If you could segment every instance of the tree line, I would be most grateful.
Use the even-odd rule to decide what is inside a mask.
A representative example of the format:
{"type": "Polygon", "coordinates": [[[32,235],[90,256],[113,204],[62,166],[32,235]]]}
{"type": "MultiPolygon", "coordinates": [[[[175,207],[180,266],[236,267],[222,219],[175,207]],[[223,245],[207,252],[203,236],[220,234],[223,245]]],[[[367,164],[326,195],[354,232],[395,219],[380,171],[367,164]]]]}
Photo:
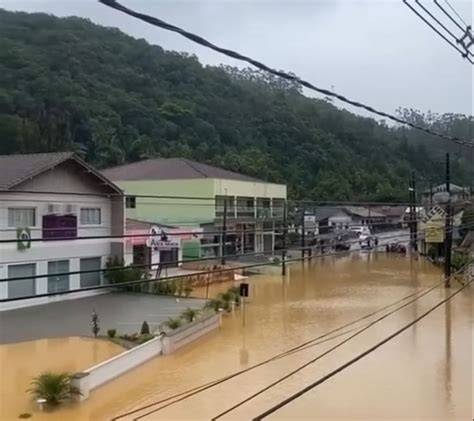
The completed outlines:
{"type": "MultiPolygon", "coordinates": [[[[413,169],[423,184],[442,182],[443,152],[451,151],[453,159],[453,182],[469,185],[473,179],[472,150],[443,142],[419,131],[389,125],[384,122],[356,115],[335,106],[329,98],[317,99],[306,97],[299,86],[256,70],[222,66],[203,66],[194,55],[165,50],[142,39],[135,39],[113,28],[101,27],[78,17],[60,18],[49,15],[5,11],[0,9],[0,154],[74,150],[98,168],[102,168],[152,157],[185,157],[216,165],[270,181],[287,183],[292,198],[324,200],[406,200],[408,179],[413,169]]],[[[471,138],[474,126],[472,117],[453,114],[440,115],[399,108],[398,114],[408,120],[453,136],[471,138]]]]}

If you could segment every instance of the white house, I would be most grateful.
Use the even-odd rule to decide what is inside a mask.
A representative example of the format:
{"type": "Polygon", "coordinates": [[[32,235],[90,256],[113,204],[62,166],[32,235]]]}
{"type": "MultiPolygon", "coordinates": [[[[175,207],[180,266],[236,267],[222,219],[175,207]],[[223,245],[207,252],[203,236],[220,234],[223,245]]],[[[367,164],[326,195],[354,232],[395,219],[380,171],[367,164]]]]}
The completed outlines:
{"type": "MultiPolygon", "coordinates": [[[[100,285],[103,281],[102,273],[92,271],[103,268],[109,256],[123,256],[124,210],[124,197],[121,190],[101,174],[72,153],[50,153],[46,154],[14,155],[0,156],[0,309],[4,309],[48,302],[64,296],[45,296],[31,299],[22,299],[22,297],[57,293],[100,285]],[[81,239],[81,237],[105,237],[114,235],[118,238],[81,239]],[[88,271],[92,272],[68,275],[67,272],[88,271]],[[4,281],[9,278],[29,277],[25,279],[4,281]],[[1,300],[16,299],[8,302],[1,300]]],[[[84,291],[64,297],[82,296],[84,291]]]]}

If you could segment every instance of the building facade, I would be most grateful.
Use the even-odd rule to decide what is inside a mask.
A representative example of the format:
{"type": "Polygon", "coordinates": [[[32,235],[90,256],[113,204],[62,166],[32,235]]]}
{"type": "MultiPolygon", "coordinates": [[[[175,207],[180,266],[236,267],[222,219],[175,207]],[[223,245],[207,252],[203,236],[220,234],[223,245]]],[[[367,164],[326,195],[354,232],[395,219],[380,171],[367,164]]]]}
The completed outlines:
{"type": "MultiPolygon", "coordinates": [[[[104,281],[102,273],[92,271],[104,268],[108,258],[112,256],[123,257],[124,215],[124,198],[120,189],[72,153],[55,153],[51,154],[18,155],[0,156],[0,239],[8,241],[0,243],[0,280],[21,277],[26,279],[0,282],[0,299],[17,299],[38,295],[58,293],[101,285],[104,281]],[[81,237],[107,237],[94,239],[81,239],[81,237]],[[67,272],[91,271],[72,275],[67,272]],[[119,238],[106,238],[112,236],[119,238]]],[[[59,295],[0,303],[2,309],[47,302],[61,298],[59,295]]],[[[84,292],[70,296],[85,295],[84,292]]]]}
{"type": "Polygon", "coordinates": [[[272,252],[275,244],[276,226],[282,219],[287,192],[286,185],[270,183],[240,174],[181,158],[152,159],[109,169],[103,174],[119,185],[127,194],[127,217],[138,220],[193,229],[202,228],[201,256],[220,255],[222,234],[225,219],[226,231],[226,249],[229,253],[238,252],[272,252]]]}

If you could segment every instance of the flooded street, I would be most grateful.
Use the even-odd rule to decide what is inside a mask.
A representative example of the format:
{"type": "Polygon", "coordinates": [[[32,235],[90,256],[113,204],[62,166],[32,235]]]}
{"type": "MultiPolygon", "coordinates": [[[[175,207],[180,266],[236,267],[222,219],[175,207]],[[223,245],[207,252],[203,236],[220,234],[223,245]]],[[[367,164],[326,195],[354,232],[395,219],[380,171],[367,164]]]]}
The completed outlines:
{"type": "Polygon", "coordinates": [[[74,373],[83,370],[122,352],[124,348],[107,341],[75,337],[65,338],[45,339],[6,345],[0,345],[0,361],[1,365],[0,386],[0,420],[16,420],[21,413],[31,413],[36,418],[38,406],[34,400],[26,391],[30,386],[31,379],[46,371],[74,373]]]}
{"type": "MultiPolygon", "coordinates": [[[[88,401],[62,408],[50,414],[35,413],[33,419],[56,420],[109,420],[113,418],[124,420],[210,420],[347,338],[359,329],[398,306],[393,307],[338,332],[338,336],[271,362],[185,398],[156,403],[166,398],[251,366],[388,305],[419,290],[432,286],[441,281],[441,271],[424,260],[412,261],[406,256],[361,253],[335,258],[316,259],[304,265],[299,263],[290,267],[288,276],[260,275],[249,278],[250,297],[245,309],[245,329],[240,308],[233,314],[224,316],[223,328],[172,354],[155,359],[92,393],[88,401]]],[[[323,419],[405,420],[409,419],[464,420],[472,418],[473,338],[472,332],[473,288],[469,286],[446,306],[442,306],[390,342],[327,381],[273,414],[268,419],[323,419]]],[[[299,372],[217,419],[249,420],[338,367],[411,321],[461,286],[455,281],[450,291],[440,287],[371,327],[353,339],[299,372]]],[[[220,285],[211,288],[211,295],[229,286],[220,285]]]]}

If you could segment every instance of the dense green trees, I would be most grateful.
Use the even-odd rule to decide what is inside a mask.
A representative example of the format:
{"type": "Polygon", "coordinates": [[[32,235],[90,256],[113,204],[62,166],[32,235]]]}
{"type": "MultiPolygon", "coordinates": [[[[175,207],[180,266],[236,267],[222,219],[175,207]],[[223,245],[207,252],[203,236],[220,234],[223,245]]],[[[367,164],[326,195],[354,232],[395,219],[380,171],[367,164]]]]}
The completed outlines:
{"type": "MultiPolygon", "coordinates": [[[[251,69],[202,66],[195,56],[166,51],[143,40],[136,40],[115,29],[101,27],[79,18],[58,18],[42,14],[14,13],[0,10],[0,154],[66,150],[75,150],[99,168],[155,156],[185,156],[273,181],[287,182],[293,197],[320,199],[406,199],[406,185],[410,170],[415,167],[420,179],[438,181],[442,175],[439,163],[443,151],[450,150],[455,160],[453,167],[455,183],[469,183],[473,176],[468,162],[473,158],[471,151],[439,141],[417,131],[394,127],[338,109],[328,100],[316,100],[304,96],[300,87],[251,69]]],[[[398,110],[403,117],[443,132],[467,138],[472,137],[473,121],[462,115],[425,115],[412,110],[398,110]]]]}

